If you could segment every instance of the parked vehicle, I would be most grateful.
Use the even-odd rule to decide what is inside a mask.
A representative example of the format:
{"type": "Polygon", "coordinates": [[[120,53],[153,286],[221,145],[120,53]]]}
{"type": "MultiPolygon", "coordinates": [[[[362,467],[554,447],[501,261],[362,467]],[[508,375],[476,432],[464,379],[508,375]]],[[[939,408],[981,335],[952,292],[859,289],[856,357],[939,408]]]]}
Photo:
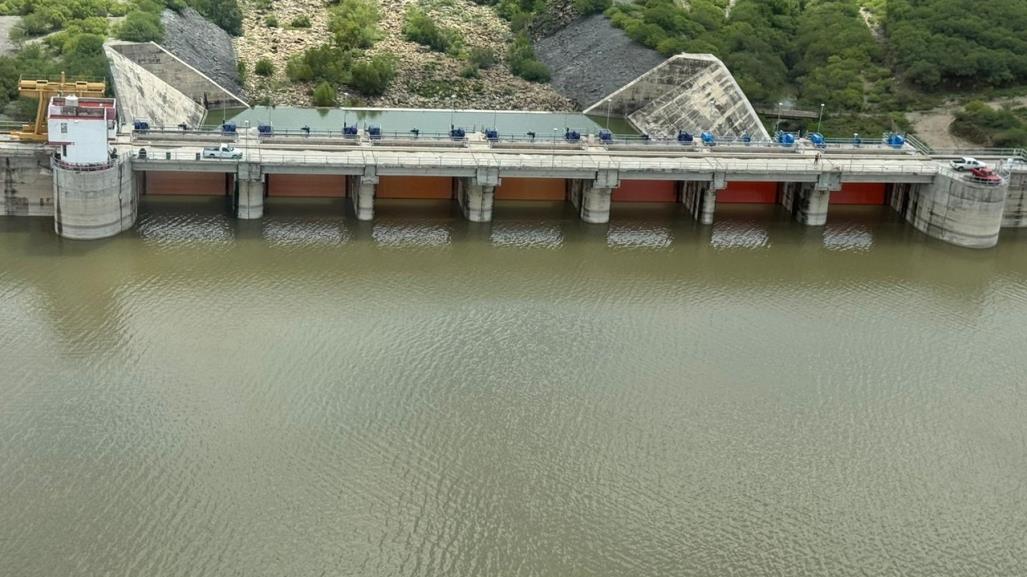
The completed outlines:
{"type": "Polygon", "coordinates": [[[951,161],[950,166],[957,171],[965,171],[977,168],[986,168],[986,164],[971,157],[962,157],[951,161]]]}
{"type": "Polygon", "coordinates": [[[974,180],[984,182],[990,184],[998,184],[1002,182],[1001,178],[993,169],[986,167],[976,168],[971,170],[971,174],[974,180]]]}
{"type": "Polygon", "coordinates": [[[215,147],[204,147],[202,153],[202,158],[213,159],[242,159],[242,151],[236,149],[232,146],[227,144],[221,144],[215,147]]]}

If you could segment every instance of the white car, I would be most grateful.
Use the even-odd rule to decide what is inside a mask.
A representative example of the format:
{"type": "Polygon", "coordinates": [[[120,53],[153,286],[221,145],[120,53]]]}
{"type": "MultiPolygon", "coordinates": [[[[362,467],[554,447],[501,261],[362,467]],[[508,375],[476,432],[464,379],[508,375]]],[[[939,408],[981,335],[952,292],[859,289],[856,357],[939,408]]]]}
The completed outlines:
{"type": "Polygon", "coordinates": [[[227,144],[222,144],[215,147],[204,147],[202,153],[203,158],[210,159],[242,159],[242,152],[227,144]]]}
{"type": "Polygon", "coordinates": [[[962,157],[951,161],[950,166],[957,171],[966,171],[978,168],[986,168],[986,164],[971,157],[962,157]]]}

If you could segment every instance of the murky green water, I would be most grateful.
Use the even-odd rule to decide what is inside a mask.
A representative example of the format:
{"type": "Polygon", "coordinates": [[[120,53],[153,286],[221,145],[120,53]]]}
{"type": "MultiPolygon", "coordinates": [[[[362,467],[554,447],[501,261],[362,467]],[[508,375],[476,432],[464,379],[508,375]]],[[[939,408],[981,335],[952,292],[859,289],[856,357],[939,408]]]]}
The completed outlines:
{"type": "Polygon", "coordinates": [[[667,208],[618,209],[610,227],[585,226],[557,206],[500,206],[492,226],[468,225],[444,205],[382,202],[374,224],[323,214],[342,205],[274,203],[261,222],[234,222],[215,204],[149,201],[136,232],[93,244],[56,240],[46,219],[0,219],[0,576],[658,576],[1027,576],[1027,235],[1007,234],[996,250],[972,252],[928,240],[880,209],[835,210],[826,229],[805,229],[770,208],[718,207],[718,224],[703,229],[667,208]]]}

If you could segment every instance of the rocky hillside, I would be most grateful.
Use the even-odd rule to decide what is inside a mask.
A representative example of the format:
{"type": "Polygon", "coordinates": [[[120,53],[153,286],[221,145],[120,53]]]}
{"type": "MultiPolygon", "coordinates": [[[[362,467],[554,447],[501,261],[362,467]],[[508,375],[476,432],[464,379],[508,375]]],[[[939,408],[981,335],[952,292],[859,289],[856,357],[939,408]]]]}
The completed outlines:
{"type": "Polygon", "coordinates": [[[229,91],[245,99],[245,95],[240,84],[236,64],[236,55],[232,47],[232,41],[229,34],[203,17],[190,7],[179,13],[167,9],[162,13],[161,20],[165,30],[165,37],[161,43],[165,48],[190,65],[208,76],[214,81],[229,91]]]}
{"type": "MultiPolygon", "coordinates": [[[[369,52],[373,54],[390,53],[396,56],[396,76],[386,93],[380,97],[367,99],[354,95],[348,100],[353,104],[387,107],[566,110],[572,108],[572,103],[547,85],[528,82],[512,75],[503,61],[511,34],[508,24],[489,7],[479,5],[467,0],[379,0],[382,37],[369,52]],[[478,78],[461,78],[462,62],[448,55],[437,53],[402,38],[403,17],[407,6],[416,3],[424,8],[439,25],[458,30],[467,47],[491,48],[499,58],[499,65],[481,71],[478,78]]],[[[250,70],[258,59],[268,58],[276,65],[272,78],[263,78],[250,73],[246,81],[246,92],[254,102],[269,101],[276,105],[310,105],[311,85],[290,83],[284,74],[288,58],[329,39],[325,2],[321,0],[280,0],[263,10],[253,3],[244,4],[244,35],[234,41],[238,56],[250,70]],[[310,28],[290,28],[290,22],[303,14],[310,19],[310,28]],[[273,15],[278,27],[267,27],[267,18],[273,15]]]]}
{"type": "Polygon", "coordinates": [[[577,20],[556,32],[541,39],[536,44],[536,51],[540,60],[552,70],[552,86],[561,93],[569,97],[581,108],[588,107],[663,62],[665,57],[653,50],[633,41],[621,30],[612,26],[606,18],[600,15],[577,20]]]}

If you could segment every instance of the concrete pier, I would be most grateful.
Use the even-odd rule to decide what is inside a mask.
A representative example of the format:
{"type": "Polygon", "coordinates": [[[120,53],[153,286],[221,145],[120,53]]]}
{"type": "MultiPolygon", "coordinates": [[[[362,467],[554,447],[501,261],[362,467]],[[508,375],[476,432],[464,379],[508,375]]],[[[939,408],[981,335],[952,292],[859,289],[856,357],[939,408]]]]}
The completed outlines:
{"type": "Polygon", "coordinates": [[[592,224],[604,224],[609,222],[613,190],[620,185],[619,173],[615,170],[598,170],[594,180],[573,179],[569,181],[568,188],[569,200],[577,210],[582,221],[592,224]]]}
{"type": "Polygon", "coordinates": [[[495,192],[495,185],[480,185],[476,178],[455,178],[457,201],[465,218],[472,222],[490,222],[492,218],[495,192]]]}
{"type": "Polygon", "coordinates": [[[243,163],[239,165],[235,182],[234,203],[237,218],[245,220],[262,218],[263,214],[265,193],[265,181],[262,177],[259,164],[253,163],[243,163]]]}
{"type": "Polygon", "coordinates": [[[85,167],[75,167],[63,164],[56,160],[52,160],[55,231],[62,237],[74,239],[98,239],[113,236],[132,227],[137,217],[138,203],[136,184],[137,177],[127,160],[115,160],[107,168],[85,167]]]}
{"type": "Polygon", "coordinates": [[[680,199],[693,218],[702,224],[707,225],[713,224],[716,205],[716,192],[711,184],[707,182],[700,182],[690,181],[680,183],[680,199]]]}
{"type": "Polygon", "coordinates": [[[578,202],[575,207],[579,209],[579,215],[582,221],[592,224],[604,224],[609,222],[610,215],[612,188],[596,186],[594,182],[582,181],[579,194],[576,198],[578,202]]]}
{"type": "Polygon", "coordinates": [[[819,188],[813,183],[782,183],[781,203],[794,217],[797,222],[809,226],[822,226],[826,224],[829,204],[830,190],[819,188]]]}
{"type": "Polygon", "coordinates": [[[365,221],[373,220],[374,216],[374,204],[375,194],[378,182],[378,178],[372,167],[368,167],[362,175],[350,176],[347,180],[347,193],[350,197],[354,212],[358,220],[365,221]]]}

